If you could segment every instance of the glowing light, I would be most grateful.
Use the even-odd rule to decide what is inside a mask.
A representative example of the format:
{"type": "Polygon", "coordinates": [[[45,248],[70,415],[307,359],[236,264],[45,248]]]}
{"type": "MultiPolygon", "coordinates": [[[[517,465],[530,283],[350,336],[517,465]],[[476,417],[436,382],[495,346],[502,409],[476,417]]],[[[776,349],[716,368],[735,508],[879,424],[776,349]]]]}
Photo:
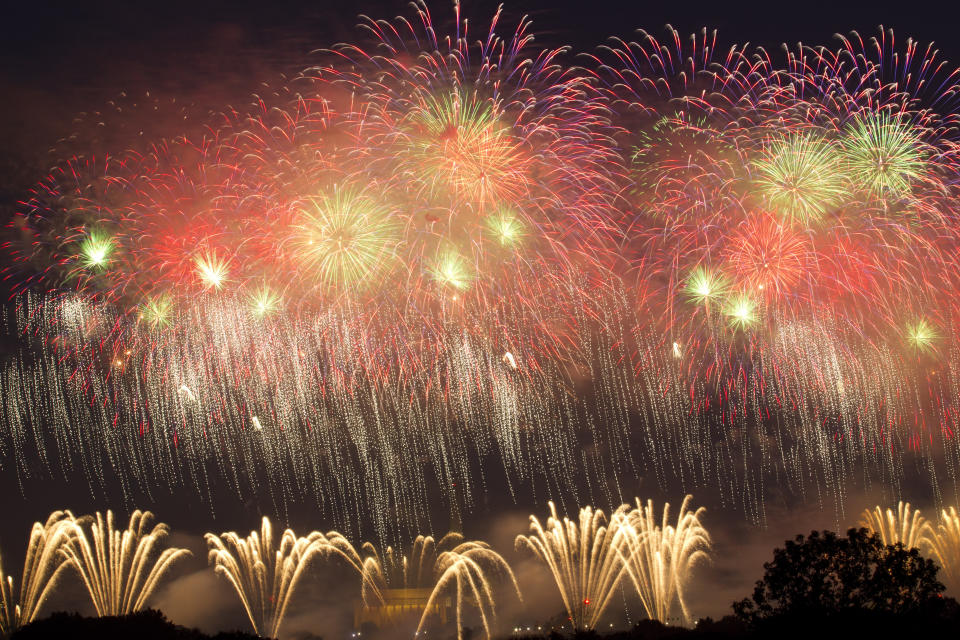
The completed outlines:
{"type": "Polygon", "coordinates": [[[459,290],[465,290],[469,288],[474,277],[469,265],[454,249],[447,249],[442,251],[434,262],[431,272],[435,280],[442,285],[459,290]]]}
{"type": "Polygon", "coordinates": [[[141,305],[140,312],[140,318],[151,328],[162,328],[171,324],[173,312],[173,298],[168,294],[160,294],[149,298],[141,305]]]}
{"type": "Polygon", "coordinates": [[[558,517],[553,501],[549,503],[550,513],[545,526],[534,516],[530,516],[530,535],[521,535],[516,538],[517,549],[529,549],[548,567],[562,598],[565,607],[575,629],[592,629],[596,627],[616,590],[624,570],[617,548],[623,539],[618,530],[624,523],[626,505],[614,513],[609,522],[603,512],[588,506],[581,509],[578,521],[558,517]]]}
{"type": "Polygon", "coordinates": [[[189,550],[178,548],[166,548],[158,556],[155,552],[160,543],[168,536],[169,528],[161,522],[150,529],[153,513],[134,510],[126,530],[115,529],[113,513],[108,510],[105,517],[98,511],[87,527],[84,519],[74,519],[71,534],[63,547],[64,557],[79,574],[90,596],[98,616],[115,616],[126,615],[143,609],[164,575],[175,561],[190,555],[189,550]]]}
{"type": "Polygon", "coordinates": [[[178,388],[178,392],[192,402],[198,402],[197,397],[189,387],[185,385],[180,385],[178,388]]]}
{"type": "Polygon", "coordinates": [[[756,185],[758,192],[770,208],[783,216],[805,223],[818,219],[840,204],[846,192],[839,157],[832,145],[821,139],[808,135],[789,135],[776,139],[770,143],[755,164],[757,174],[756,185]]]}
{"type": "Polygon", "coordinates": [[[359,287],[377,286],[377,278],[390,267],[399,241],[399,228],[382,200],[359,190],[348,188],[337,188],[326,194],[310,199],[301,210],[297,221],[294,242],[300,261],[328,288],[359,287]]]}
{"type": "Polygon", "coordinates": [[[728,319],[728,323],[733,329],[742,330],[748,329],[757,322],[756,304],[747,294],[737,294],[730,299],[727,303],[724,312],[728,319]]]}
{"type": "Polygon", "coordinates": [[[437,611],[437,602],[451,594],[456,607],[457,638],[462,639],[464,627],[463,612],[467,606],[476,607],[479,611],[486,638],[491,638],[496,614],[493,585],[495,576],[505,576],[518,599],[521,595],[514,575],[505,561],[483,541],[466,541],[461,534],[452,532],[437,541],[431,536],[417,536],[408,555],[402,555],[389,546],[381,553],[370,542],[362,545],[367,555],[361,562],[352,547],[345,547],[343,540],[333,543],[338,547],[340,555],[361,571],[363,601],[366,608],[383,607],[388,590],[403,589],[428,589],[431,593],[424,604],[416,634],[421,635],[430,616],[437,611]]]}
{"type": "Polygon", "coordinates": [[[207,252],[200,255],[195,258],[196,273],[206,288],[220,290],[226,282],[229,274],[229,269],[227,261],[221,258],[215,252],[207,252]]]}
{"type": "Polygon", "coordinates": [[[927,353],[933,351],[938,337],[936,329],[930,322],[923,318],[921,318],[908,324],[906,330],[906,337],[909,344],[919,352],[927,353]]]}
{"type": "Polygon", "coordinates": [[[688,276],[685,288],[686,295],[689,300],[697,304],[705,304],[724,295],[728,287],[728,280],[719,272],[702,266],[694,269],[688,276]]]}
{"type": "Polygon", "coordinates": [[[941,567],[946,585],[950,588],[960,588],[960,514],[954,506],[941,510],[939,522],[936,528],[930,527],[926,547],[921,547],[922,550],[929,549],[930,554],[941,567]]]}
{"type": "Polygon", "coordinates": [[[885,111],[878,113],[866,113],[855,120],[848,133],[842,140],[846,165],[851,176],[858,184],[876,196],[897,198],[910,191],[912,183],[920,179],[924,171],[924,148],[915,130],[901,118],[885,111]]]}
{"type": "Polygon", "coordinates": [[[93,270],[104,268],[109,263],[111,255],[115,248],[114,240],[106,235],[98,231],[91,231],[89,235],[80,243],[80,260],[83,267],[93,270]]]}
{"type": "Polygon", "coordinates": [[[891,508],[884,511],[877,505],[873,511],[867,509],[861,515],[859,525],[879,535],[885,545],[893,545],[901,542],[907,549],[914,548],[921,548],[925,542],[931,526],[918,510],[912,509],[910,504],[900,501],[895,512],[891,508]]]}
{"type": "Polygon", "coordinates": [[[711,538],[700,520],[705,508],[689,511],[692,496],[687,495],[681,505],[675,523],[671,522],[669,504],[664,505],[661,522],[657,524],[652,499],[644,505],[637,499],[635,508],[628,513],[626,526],[621,527],[619,533],[625,542],[617,548],[631,582],[638,594],[648,618],[666,623],[677,608],[687,624],[693,621],[684,593],[691,580],[692,569],[698,564],[707,560],[712,546],[711,538]]]}
{"type": "Polygon", "coordinates": [[[310,560],[325,550],[327,542],[323,534],[315,531],[304,537],[297,537],[290,528],[283,532],[278,545],[274,544],[272,523],[264,516],[259,534],[254,530],[244,539],[235,532],[229,532],[219,535],[207,533],[205,539],[209,548],[208,560],[215,568],[216,573],[225,577],[240,598],[255,633],[267,637],[277,638],[289,603],[310,560]]]}
{"type": "Polygon", "coordinates": [[[523,222],[513,213],[508,210],[501,210],[487,218],[487,226],[492,235],[502,246],[509,247],[513,247],[521,242],[525,233],[523,222]]]}
{"type": "Polygon", "coordinates": [[[264,285],[249,294],[248,299],[252,312],[256,317],[261,318],[272,315],[280,309],[281,305],[281,297],[268,287],[264,285]]]}
{"type": "Polygon", "coordinates": [[[737,274],[738,283],[744,288],[755,288],[770,297],[791,292],[807,276],[812,274],[810,264],[816,262],[809,259],[811,252],[808,241],[804,235],[769,215],[754,216],[739,228],[730,238],[724,251],[730,270],[737,274]]]}
{"type": "Polygon", "coordinates": [[[72,518],[71,512],[57,511],[50,514],[45,523],[35,522],[30,533],[19,591],[15,587],[14,576],[5,574],[0,558],[0,636],[7,637],[21,627],[34,621],[40,609],[54,591],[63,572],[69,566],[60,550],[67,537],[71,532],[72,518]]]}
{"type": "Polygon", "coordinates": [[[523,170],[526,163],[508,127],[501,123],[495,108],[495,102],[485,100],[473,92],[456,88],[437,95],[424,94],[412,105],[403,127],[409,134],[402,139],[404,144],[400,152],[405,168],[418,179],[424,191],[432,198],[452,195],[457,199],[465,199],[481,206],[511,200],[523,191],[527,180],[523,170]]]}

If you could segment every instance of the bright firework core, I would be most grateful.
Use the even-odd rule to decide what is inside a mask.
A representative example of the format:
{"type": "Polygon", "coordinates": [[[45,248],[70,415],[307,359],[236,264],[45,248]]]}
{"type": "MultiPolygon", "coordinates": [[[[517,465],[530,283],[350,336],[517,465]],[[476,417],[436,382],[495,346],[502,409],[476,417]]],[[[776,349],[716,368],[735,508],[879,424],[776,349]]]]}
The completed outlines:
{"type": "Polygon", "coordinates": [[[480,35],[457,14],[448,31],[417,4],[412,19],[366,22],[370,41],[334,47],[314,66],[267,97],[212,117],[202,133],[65,158],[24,197],[5,249],[12,262],[3,275],[17,290],[10,322],[24,339],[1,372],[8,418],[0,437],[0,461],[26,487],[38,474],[80,473],[95,495],[117,478],[127,499],[157,486],[194,487],[208,501],[223,486],[242,499],[269,494],[278,507],[311,500],[342,525],[377,503],[372,525],[382,538],[428,521],[437,507],[457,516],[481,505],[487,486],[502,486],[504,496],[614,504],[633,498],[636,485],[712,487],[718,500],[761,522],[771,486],[793,497],[829,496],[841,509],[848,482],[895,493],[912,473],[937,497],[960,466],[960,351],[957,252],[960,245],[960,92],[953,67],[895,46],[891,37],[844,39],[842,47],[789,49],[781,60],[736,46],[719,59],[704,34],[688,40],[671,31],[663,41],[647,34],[578,56],[564,48],[540,49],[526,20],[508,26],[498,12],[480,35]]]}

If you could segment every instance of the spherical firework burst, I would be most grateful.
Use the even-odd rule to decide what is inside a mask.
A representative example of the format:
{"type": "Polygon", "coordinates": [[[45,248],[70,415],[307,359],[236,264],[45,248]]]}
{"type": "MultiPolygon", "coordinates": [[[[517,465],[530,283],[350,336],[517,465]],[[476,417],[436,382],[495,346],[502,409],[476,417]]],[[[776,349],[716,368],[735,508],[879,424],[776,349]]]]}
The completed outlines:
{"type": "Polygon", "coordinates": [[[924,147],[917,132],[906,122],[886,111],[868,112],[858,116],[851,125],[846,135],[841,138],[846,168],[857,185],[875,197],[895,199],[910,194],[912,184],[918,182],[929,169],[924,157],[924,147]]]}
{"type": "Polygon", "coordinates": [[[342,189],[334,189],[332,194],[315,198],[304,204],[296,220],[293,240],[300,262],[307,273],[312,273],[326,287],[334,291],[349,287],[363,288],[376,285],[378,280],[390,267],[400,241],[400,230],[395,216],[375,197],[342,189]]]}
{"type": "Polygon", "coordinates": [[[740,229],[731,234],[725,252],[725,263],[730,272],[737,274],[739,287],[761,297],[765,294],[785,295],[802,280],[815,276],[808,265],[809,250],[803,237],[769,216],[757,215],[741,225],[740,229]]]}
{"type": "Polygon", "coordinates": [[[819,219],[841,203],[845,192],[840,159],[829,143],[811,136],[801,134],[782,137],[771,142],[755,162],[754,167],[756,172],[755,187],[763,202],[772,210],[789,220],[796,219],[803,223],[819,219]]]}

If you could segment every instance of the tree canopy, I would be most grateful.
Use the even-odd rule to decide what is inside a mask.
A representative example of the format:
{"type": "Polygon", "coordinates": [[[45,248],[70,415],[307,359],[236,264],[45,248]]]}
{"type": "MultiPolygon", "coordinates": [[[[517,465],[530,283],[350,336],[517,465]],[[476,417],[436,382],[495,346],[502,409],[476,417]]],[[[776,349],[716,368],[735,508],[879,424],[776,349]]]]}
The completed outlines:
{"type": "Polygon", "coordinates": [[[945,587],[937,578],[938,567],[933,561],[922,557],[917,549],[907,549],[901,544],[885,545],[879,536],[862,528],[849,530],[846,537],[827,531],[814,531],[807,537],[800,535],[774,551],[773,561],[764,564],[765,573],[763,579],[757,582],[751,598],[734,603],[734,612],[742,621],[752,624],[780,616],[799,617],[806,616],[819,618],[833,614],[868,611],[896,614],[913,613],[925,608],[941,597],[945,587]]]}

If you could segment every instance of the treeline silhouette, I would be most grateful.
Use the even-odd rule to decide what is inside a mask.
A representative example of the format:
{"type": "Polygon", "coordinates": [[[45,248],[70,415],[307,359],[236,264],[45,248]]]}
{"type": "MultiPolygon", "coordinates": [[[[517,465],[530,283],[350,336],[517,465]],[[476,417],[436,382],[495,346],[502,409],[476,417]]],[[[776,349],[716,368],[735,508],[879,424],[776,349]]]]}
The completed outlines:
{"type": "Polygon", "coordinates": [[[177,625],[167,620],[162,612],[152,608],[121,616],[87,617],[74,613],[59,612],[25,626],[16,631],[10,636],[10,640],[46,640],[54,638],[68,638],[72,640],[261,640],[260,636],[242,631],[222,632],[212,636],[198,630],[177,625]]]}

